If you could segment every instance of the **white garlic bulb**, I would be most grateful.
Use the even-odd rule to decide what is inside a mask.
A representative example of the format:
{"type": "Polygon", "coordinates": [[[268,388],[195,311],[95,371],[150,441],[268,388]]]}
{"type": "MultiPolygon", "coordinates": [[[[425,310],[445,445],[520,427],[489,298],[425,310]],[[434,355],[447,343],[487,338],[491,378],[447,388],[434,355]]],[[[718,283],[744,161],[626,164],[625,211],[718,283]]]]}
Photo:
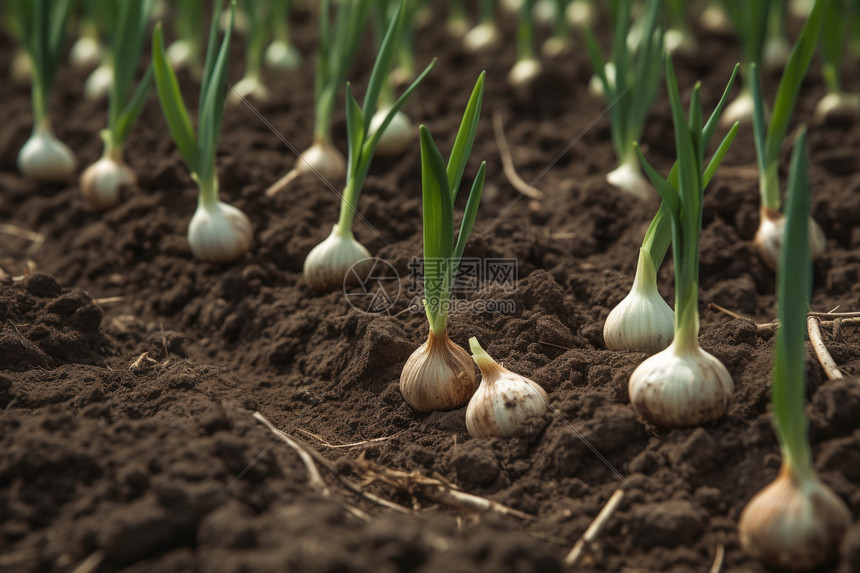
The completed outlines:
{"type": "Polygon", "coordinates": [[[304,261],[303,270],[305,280],[312,289],[318,291],[329,291],[343,287],[351,268],[362,280],[373,265],[373,260],[368,250],[355,239],[352,232],[342,233],[340,225],[336,224],[327,238],[311,250],[304,261]]]}
{"type": "Polygon", "coordinates": [[[821,566],[836,555],[841,541],[851,524],[851,515],[843,501],[813,473],[802,478],[784,462],[780,472],[774,481],[755,495],[741,513],[738,526],[741,545],[749,553],[771,567],[793,570],[807,570],[821,566]]]}
{"type": "Polygon", "coordinates": [[[475,438],[492,437],[511,437],[527,419],[546,413],[548,406],[548,397],[546,392],[534,381],[512,372],[496,363],[479,345],[477,339],[473,337],[469,340],[472,353],[472,357],[480,369],[482,378],[478,388],[469,402],[466,413],[466,424],[470,435],[475,438]]]}
{"type": "Polygon", "coordinates": [[[569,24],[574,27],[583,28],[591,27],[595,20],[595,13],[590,0],[572,0],[567,6],[565,13],[566,18],[569,24]]]}
{"type": "Polygon", "coordinates": [[[103,49],[97,38],[90,34],[83,34],[72,46],[69,53],[69,58],[70,62],[75,69],[80,70],[91,68],[98,65],[103,56],[103,49]]]}
{"type": "Polygon", "coordinates": [[[815,121],[819,123],[825,123],[830,117],[839,118],[856,118],[860,113],[860,95],[856,94],[841,93],[829,93],[822,98],[815,107],[814,114],[815,121]]]}
{"type": "Polygon", "coordinates": [[[728,127],[737,122],[744,124],[752,121],[754,110],[754,104],[751,91],[744,87],[738,94],[735,99],[726,106],[720,119],[721,125],[728,127]]]}
{"type": "MultiPolygon", "coordinates": [[[[594,74],[589,81],[588,88],[589,93],[595,97],[599,98],[604,96],[605,92],[602,80],[600,78],[597,74],[594,74]]],[[[615,65],[611,62],[607,62],[604,66],[604,71],[607,81],[611,86],[615,85],[616,78],[615,65]]]]}
{"type": "Polygon", "coordinates": [[[94,70],[87,78],[84,85],[84,94],[85,98],[91,101],[97,101],[107,98],[113,79],[114,72],[111,64],[105,61],[94,70]]]}
{"type": "Polygon", "coordinates": [[[264,55],[264,60],[265,66],[271,69],[287,72],[297,71],[300,67],[302,62],[302,55],[296,47],[288,43],[281,40],[274,40],[267,48],[264,55]]]}
{"type": "Polygon", "coordinates": [[[77,161],[75,156],[71,149],[54,135],[50,128],[44,126],[34,131],[34,132],[19,152],[17,159],[17,164],[21,173],[29,178],[42,181],[60,182],[71,176],[76,169],[77,161]]]}
{"type": "Polygon", "coordinates": [[[617,188],[630,193],[642,199],[647,199],[651,194],[651,188],[650,184],[642,173],[637,162],[631,161],[624,161],[615,169],[606,175],[606,179],[610,184],[617,188]]]}
{"type": "Polygon", "coordinates": [[[346,175],[346,160],[343,155],[332,143],[322,140],[318,140],[310,147],[301,153],[297,159],[292,170],[267,189],[266,196],[272,196],[286,188],[295,178],[304,173],[313,172],[327,180],[340,179],[346,175]]]}
{"type": "Polygon", "coordinates": [[[170,44],[167,49],[166,54],[169,64],[175,69],[193,68],[196,64],[195,59],[195,51],[191,42],[187,40],[179,39],[170,44]]]}
{"type": "MultiPolygon", "coordinates": [[[[395,156],[403,153],[417,141],[417,130],[413,123],[402,111],[398,110],[380,137],[375,153],[380,156],[395,156]]],[[[390,111],[390,107],[377,110],[372,118],[369,127],[369,135],[373,136],[378,130],[390,111]]]]}
{"type": "Polygon", "coordinates": [[[232,105],[238,104],[244,99],[252,99],[258,102],[264,102],[268,100],[269,96],[269,91],[261,81],[259,75],[255,74],[250,74],[239,80],[228,93],[227,98],[227,102],[232,105]]]}
{"type": "Polygon", "coordinates": [[[508,73],[507,79],[509,84],[513,87],[526,87],[532,84],[538,77],[542,70],[542,65],[537,59],[531,58],[519,59],[508,73]]]}
{"type": "Polygon", "coordinates": [[[120,153],[112,153],[108,152],[101,158],[86,169],[81,176],[80,185],[82,196],[90,207],[96,210],[103,210],[118,205],[120,198],[120,192],[123,186],[132,185],[135,181],[134,174],[128,165],[124,162],[120,153]]]}
{"type": "MultiPolygon", "coordinates": [[[[760,206],[760,222],[753,241],[753,245],[765,264],[772,270],[776,272],[782,246],[786,218],[782,212],[760,206]]],[[[823,229],[810,217],[808,230],[810,254],[813,260],[822,255],[826,247],[826,238],[823,229]]]]}
{"type": "Polygon", "coordinates": [[[253,230],[248,217],[240,210],[219,200],[200,202],[188,227],[188,240],[193,255],[201,261],[213,263],[225,263],[237,260],[249,250],[253,241],[253,230]]]}
{"type": "Polygon", "coordinates": [[[411,407],[420,412],[455,409],[464,405],[476,390],[476,378],[472,361],[467,352],[448,338],[447,330],[436,336],[431,330],[427,341],[410,356],[403,368],[400,379],[400,390],[405,400],[411,407]]]}
{"type": "Polygon", "coordinates": [[[634,410],[648,421],[658,426],[670,428],[681,428],[694,427],[719,419],[727,411],[734,389],[732,378],[723,364],[715,357],[701,349],[695,339],[681,341],[677,335],[668,348],[652,356],[639,365],[631,375],[628,386],[629,397],[634,410]]]}
{"type": "Polygon", "coordinates": [[[603,334],[607,349],[615,351],[637,351],[652,354],[666,348],[674,337],[674,312],[662,297],[657,289],[656,272],[652,259],[647,249],[641,247],[633,285],[629,293],[609,314],[604,325],[603,334]]]}
{"type": "Polygon", "coordinates": [[[474,53],[485,52],[493,49],[497,47],[501,40],[500,33],[494,21],[481,23],[469,30],[465,35],[463,39],[464,45],[467,51],[474,53]]]}

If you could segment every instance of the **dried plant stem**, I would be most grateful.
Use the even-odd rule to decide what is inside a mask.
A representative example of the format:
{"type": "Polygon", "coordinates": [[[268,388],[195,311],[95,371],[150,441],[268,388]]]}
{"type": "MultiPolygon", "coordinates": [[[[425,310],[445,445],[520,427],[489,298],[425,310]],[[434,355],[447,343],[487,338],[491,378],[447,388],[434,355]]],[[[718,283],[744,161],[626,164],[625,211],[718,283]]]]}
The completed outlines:
{"type": "Polygon", "coordinates": [[[820,319],[816,316],[808,316],[807,321],[808,334],[815,353],[828,379],[833,380],[843,378],[843,376],[826,347],[823,340],[820,329],[820,319]]]}
{"type": "Polygon", "coordinates": [[[26,252],[28,255],[32,255],[45,241],[45,237],[43,234],[14,226],[14,225],[2,223],[0,226],[0,233],[2,233],[24,239],[31,242],[31,243],[26,252]]]}
{"type": "Polygon", "coordinates": [[[504,174],[513,187],[520,193],[532,199],[540,200],[546,197],[544,193],[532,185],[526,183],[518,174],[514,166],[507,140],[505,136],[502,117],[500,113],[496,112],[493,116],[493,125],[496,142],[500,153],[504,174]]]}
{"type": "Polygon", "coordinates": [[[591,545],[599,535],[607,522],[619,506],[624,496],[624,490],[619,489],[614,492],[598,515],[564,559],[564,564],[568,566],[573,566],[579,561],[587,545],[591,545]]]}
{"type": "Polygon", "coordinates": [[[725,552],[723,544],[718,544],[716,548],[714,560],[712,565],[710,569],[710,573],[720,573],[723,565],[725,552]]]}
{"type": "Polygon", "coordinates": [[[298,431],[307,436],[314,438],[323,446],[330,449],[351,448],[389,440],[394,436],[388,436],[376,438],[345,444],[331,444],[319,435],[310,432],[301,428],[297,428],[298,431]]]}
{"type": "Polygon", "coordinates": [[[306,467],[309,477],[308,482],[311,487],[324,496],[329,496],[330,492],[328,487],[322,478],[313,458],[303,447],[272,424],[259,412],[255,412],[253,417],[267,427],[275,436],[295,450],[306,467]]]}

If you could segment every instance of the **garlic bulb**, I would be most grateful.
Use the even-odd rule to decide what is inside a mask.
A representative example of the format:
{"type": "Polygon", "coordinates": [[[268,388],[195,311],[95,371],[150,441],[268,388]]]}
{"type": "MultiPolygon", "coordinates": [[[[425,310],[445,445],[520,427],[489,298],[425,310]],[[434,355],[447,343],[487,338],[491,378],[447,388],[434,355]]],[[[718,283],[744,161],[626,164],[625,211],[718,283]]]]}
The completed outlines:
{"type": "Polygon", "coordinates": [[[854,118],[860,115],[860,95],[856,94],[838,93],[829,93],[822,98],[815,107],[814,114],[815,121],[819,123],[825,123],[830,117],[839,118],[854,118]]]}
{"type": "Polygon", "coordinates": [[[464,45],[469,52],[476,53],[488,51],[498,46],[501,40],[499,31],[494,22],[490,21],[481,23],[469,30],[465,35],[463,39],[464,45]]]}
{"type": "Polygon", "coordinates": [[[329,291],[342,287],[350,269],[356,266],[354,270],[358,277],[363,279],[374,263],[368,250],[355,239],[352,232],[342,233],[341,226],[336,224],[327,238],[311,250],[304,261],[303,270],[305,280],[312,289],[318,291],[329,291]]]}
{"type": "Polygon", "coordinates": [[[411,407],[420,412],[455,409],[464,405],[476,390],[476,378],[472,361],[466,351],[451,341],[444,330],[438,336],[431,331],[427,341],[410,356],[402,371],[400,379],[400,391],[406,401],[411,407]]]}
{"type": "Polygon", "coordinates": [[[591,27],[595,19],[595,12],[591,4],[590,0],[572,0],[567,6],[565,13],[566,18],[569,24],[574,27],[584,28],[591,27]]]}
{"type": "Polygon", "coordinates": [[[84,86],[84,94],[85,98],[91,101],[96,101],[107,98],[113,79],[113,67],[109,62],[105,61],[94,70],[88,77],[84,86]]]}
{"type": "Polygon", "coordinates": [[[851,515],[843,501],[812,472],[808,477],[801,477],[784,462],[780,472],[774,481],[755,495],[745,507],[741,514],[738,526],[741,545],[745,550],[771,567],[794,570],[812,569],[824,564],[837,554],[841,540],[851,524],[851,515]]]}
{"type": "Polygon", "coordinates": [[[346,161],[342,153],[330,142],[323,140],[316,140],[312,146],[300,154],[292,170],[267,189],[266,195],[271,196],[285,189],[295,178],[304,173],[313,172],[327,180],[344,178],[346,171],[346,161]]]}
{"type": "Polygon", "coordinates": [[[615,169],[606,175],[606,180],[613,186],[643,199],[647,199],[651,194],[651,188],[650,184],[641,172],[637,161],[624,161],[615,169]]]}
{"type": "Polygon", "coordinates": [[[778,70],[785,66],[791,50],[791,47],[782,32],[775,34],[771,33],[764,43],[762,60],[765,68],[772,70],[778,70]]]}
{"type": "Polygon", "coordinates": [[[633,285],[629,293],[609,314],[604,325],[603,334],[607,349],[615,351],[637,351],[652,354],[666,348],[674,337],[674,312],[657,291],[656,270],[648,250],[641,248],[633,285]]]}
{"type": "MultiPolygon", "coordinates": [[[[375,153],[380,156],[395,156],[404,153],[409,147],[417,141],[417,131],[415,126],[402,111],[398,111],[381,136],[375,153]]],[[[390,107],[378,110],[371,119],[369,130],[371,136],[376,133],[390,111],[390,107]]]]}
{"type": "MultiPolygon", "coordinates": [[[[605,92],[603,84],[600,78],[597,74],[594,74],[589,81],[588,88],[589,93],[595,97],[603,97],[605,92]]],[[[615,80],[615,65],[611,62],[607,62],[604,66],[604,71],[608,82],[614,86],[615,80]]]]}
{"type": "Polygon", "coordinates": [[[469,340],[472,353],[472,357],[480,370],[482,378],[477,390],[469,402],[466,413],[466,424],[470,435],[475,438],[492,437],[511,437],[524,421],[534,416],[541,415],[547,411],[548,397],[546,392],[534,381],[514,373],[496,363],[479,345],[477,339],[473,337],[469,340]]]}
{"type": "Polygon", "coordinates": [[[231,105],[235,105],[239,103],[244,99],[250,98],[259,102],[264,102],[268,100],[269,96],[269,92],[265,85],[261,82],[259,75],[251,74],[244,77],[238,81],[228,93],[227,100],[231,105]]]}
{"type": "Polygon", "coordinates": [[[237,260],[249,250],[253,241],[253,233],[250,221],[242,211],[219,200],[212,201],[200,201],[188,229],[188,240],[193,255],[201,261],[213,263],[225,263],[237,260]]]}
{"type": "Polygon", "coordinates": [[[541,51],[542,55],[548,58],[555,58],[571,52],[572,46],[570,39],[557,36],[551,36],[542,44],[541,51]]]}
{"type": "Polygon", "coordinates": [[[102,58],[103,54],[103,49],[97,38],[90,34],[84,34],[74,43],[69,53],[69,58],[70,62],[75,69],[80,70],[91,68],[98,65],[102,58]]]}
{"type": "Polygon", "coordinates": [[[95,210],[103,210],[118,205],[120,198],[121,187],[133,184],[135,180],[134,174],[128,165],[123,160],[120,152],[107,152],[104,156],[87,168],[81,176],[80,183],[81,192],[88,205],[95,210]]]}
{"type": "Polygon", "coordinates": [[[736,122],[744,123],[748,123],[752,121],[754,109],[753,100],[750,89],[742,88],[737,97],[727,105],[720,119],[720,124],[727,127],[732,125],[736,122]]]}
{"type": "MultiPolygon", "coordinates": [[[[775,272],[778,264],[784,234],[785,216],[781,212],[762,206],[760,210],[760,223],[755,235],[753,244],[766,266],[775,272]]],[[[822,229],[814,220],[810,218],[808,231],[810,254],[813,260],[822,255],[826,247],[826,237],[822,229]]]]}
{"type": "Polygon", "coordinates": [[[195,51],[191,42],[187,40],[180,39],[175,41],[168,47],[166,52],[168,61],[174,69],[192,68],[196,65],[195,60],[195,51]]]}
{"type": "Polygon", "coordinates": [[[13,81],[18,84],[30,84],[32,80],[32,63],[29,54],[20,48],[15,51],[12,61],[10,73],[13,81]]]}
{"type": "Polygon", "coordinates": [[[699,22],[704,29],[717,34],[726,34],[731,33],[733,26],[731,20],[726,11],[725,7],[719,3],[714,4],[709,3],[704,9],[699,17],[699,22]]]}
{"type": "Polygon", "coordinates": [[[696,340],[681,343],[677,335],[669,347],[649,358],[639,365],[630,377],[628,389],[630,399],[635,411],[648,421],[658,426],[672,428],[682,428],[698,426],[718,419],[724,415],[728,408],[734,388],[733,380],[726,368],[718,359],[699,348],[696,340]]]}
{"type": "Polygon", "coordinates": [[[527,87],[535,81],[542,71],[542,66],[540,62],[533,58],[525,58],[516,62],[509,72],[507,78],[509,84],[513,87],[527,87]]]}
{"type": "Polygon", "coordinates": [[[288,43],[281,40],[275,40],[267,48],[264,55],[264,60],[265,66],[271,69],[287,72],[297,71],[300,67],[302,62],[302,55],[296,47],[288,43]]]}
{"type": "Polygon", "coordinates": [[[55,136],[48,125],[36,129],[20,151],[17,158],[17,164],[20,171],[26,177],[41,181],[58,182],[65,180],[73,174],[76,168],[77,160],[72,150],[55,136]]]}

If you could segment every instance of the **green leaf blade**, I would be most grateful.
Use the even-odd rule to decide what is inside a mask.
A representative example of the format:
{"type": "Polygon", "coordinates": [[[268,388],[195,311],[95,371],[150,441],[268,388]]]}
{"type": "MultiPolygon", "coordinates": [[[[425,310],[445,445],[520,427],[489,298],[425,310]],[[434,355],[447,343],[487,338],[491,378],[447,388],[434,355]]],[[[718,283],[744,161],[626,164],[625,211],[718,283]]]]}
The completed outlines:
{"type": "Polygon", "coordinates": [[[485,76],[486,72],[482,71],[474,87],[461,121],[447,167],[447,176],[448,184],[453,202],[455,198],[474,142],[482,106],[485,76]]]}

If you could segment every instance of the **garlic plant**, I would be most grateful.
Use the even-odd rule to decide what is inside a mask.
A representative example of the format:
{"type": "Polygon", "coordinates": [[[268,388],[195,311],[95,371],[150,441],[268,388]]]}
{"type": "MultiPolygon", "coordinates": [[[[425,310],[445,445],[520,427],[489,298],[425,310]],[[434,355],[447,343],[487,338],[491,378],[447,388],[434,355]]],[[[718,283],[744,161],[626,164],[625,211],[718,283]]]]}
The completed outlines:
{"type": "Polygon", "coordinates": [[[468,31],[463,37],[463,44],[467,51],[474,53],[488,52],[496,48],[501,43],[501,34],[495,21],[494,8],[495,0],[480,0],[479,5],[479,23],[468,31]]]}
{"type": "Polygon", "coordinates": [[[466,20],[465,9],[463,4],[463,0],[450,0],[448,3],[448,12],[446,20],[446,31],[451,36],[459,39],[463,38],[468,31],[468,24],[466,20]]]}
{"type": "Polygon", "coordinates": [[[188,167],[198,188],[198,206],[188,228],[188,240],[193,255],[204,262],[223,263],[237,260],[250,249],[253,237],[250,221],[241,211],[219,200],[216,167],[217,141],[221,130],[233,19],[235,0],[230,5],[232,19],[218,48],[218,25],[221,2],[216,2],[213,11],[198,103],[197,137],[192,130],[190,117],[181,96],[176,76],[167,59],[161,24],[157,24],[153,33],[152,48],[153,66],[158,97],[172,137],[188,167]]]}
{"type": "Polygon", "coordinates": [[[470,191],[456,243],[454,239],[454,215],[453,206],[474,140],[481,109],[485,74],[481,73],[473,90],[459,127],[447,166],[428,129],[420,125],[423,219],[424,272],[424,306],[430,329],[427,341],[412,354],[404,366],[400,379],[400,391],[407,403],[418,412],[455,409],[464,405],[476,389],[474,367],[467,353],[448,338],[447,325],[451,293],[459,264],[476,218],[486,174],[486,162],[482,162],[470,191]]]}
{"type": "Polygon", "coordinates": [[[365,268],[372,264],[369,252],[355,240],[352,230],[352,225],[362,187],[374,155],[387,129],[393,122],[397,113],[433,66],[436,60],[429,65],[391,106],[386,116],[375,130],[371,130],[371,124],[383,85],[387,80],[396,49],[400,32],[406,15],[404,8],[407,0],[400,0],[398,8],[389,24],[375,61],[367,88],[363,108],[356,102],[348,83],[346,91],[346,113],[348,144],[349,148],[346,181],[342,196],[339,219],[328,238],[314,248],[305,259],[303,270],[306,282],[313,290],[328,291],[342,286],[348,272],[357,263],[365,268]]]}
{"type": "Polygon", "coordinates": [[[741,69],[742,78],[740,91],[736,97],[727,107],[722,117],[723,125],[728,126],[736,122],[747,123],[753,119],[753,105],[751,88],[752,82],[752,65],[763,61],[765,40],[767,36],[769,13],[773,8],[771,1],[748,2],[744,0],[722,0],[729,18],[742,47],[743,55],[741,69]]]}
{"type": "Polygon", "coordinates": [[[247,30],[245,36],[245,71],[243,77],[234,84],[227,97],[228,103],[235,105],[244,99],[249,98],[256,101],[263,102],[269,98],[269,91],[263,82],[262,73],[265,45],[270,28],[272,16],[269,12],[268,3],[252,0],[241,0],[240,5],[247,22],[247,30]]]}
{"type": "Polygon", "coordinates": [[[565,15],[565,10],[568,5],[568,0],[552,0],[554,5],[554,17],[551,23],[552,27],[552,35],[545,40],[541,47],[541,52],[545,57],[554,58],[571,52],[572,44],[570,32],[570,25],[565,15]]]}
{"type": "MultiPolygon", "coordinates": [[[[604,324],[604,340],[608,350],[621,351],[637,351],[652,354],[666,348],[674,337],[674,313],[659,293],[657,287],[657,271],[661,265],[672,239],[670,216],[667,205],[664,201],[648,228],[641,247],[632,289],[628,295],[611,311],[604,324]]],[[[703,128],[701,133],[703,148],[707,148],[715,131],[726,102],[728,94],[737,76],[738,70],[737,65],[720,100],[703,128]]],[[[736,123],[713,155],[704,175],[704,188],[708,185],[717,167],[722,160],[738,129],[736,123]]],[[[678,161],[673,166],[667,179],[675,189],[678,185],[678,161]]]]}
{"type": "Polygon", "coordinates": [[[172,28],[177,39],[166,49],[167,60],[173,69],[189,69],[196,77],[202,74],[201,65],[203,46],[203,27],[201,23],[203,16],[203,0],[174,0],[169,3],[175,11],[172,20],[172,28]]]}
{"type": "Polygon", "coordinates": [[[609,109],[610,125],[613,145],[619,166],[605,177],[611,185],[645,199],[651,195],[650,187],[641,172],[639,161],[632,144],[641,136],[646,116],[657,91],[663,54],[663,33],[658,23],[659,0],[646,0],[642,33],[636,49],[631,51],[626,42],[631,20],[631,0],[619,0],[615,16],[612,57],[609,62],[605,62],[594,36],[586,29],[586,41],[594,72],[599,77],[609,109]],[[607,70],[609,63],[614,67],[614,81],[610,80],[607,70]]]}
{"type": "Polygon", "coordinates": [[[542,65],[536,57],[534,47],[534,20],[533,9],[537,0],[524,0],[518,12],[517,25],[517,60],[509,72],[507,78],[508,84],[515,88],[524,88],[532,84],[538,77],[542,70],[542,65]]]}
{"type": "Polygon", "coordinates": [[[266,67],[283,72],[293,72],[299,69],[302,63],[302,56],[299,50],[292,42],[290,30],[289,14],[292,2],[291,0],[271,0],[270,5],[270,14],[274,35],[274,39],[266,48],[263,58],[266,67]]]}
{"type": "Polygon", "coordinates": [[[114,65],[109,55],[106,55],[96,69],[92,71],[85,81],[83,92],[85,98],[90,101],[98,101],[107,98],[113,81],[114,73],[114,65]]]}
{"type": "Polygon", "coordinates": [[[143,47],[149,17],[155,0],[124,0],[118,3],[114,21],[110,23],[112,32],[105,58],[117,62],[116,73],[112,72],[109,93],[108,127],[100,133],[105,146],[102,157],[83,172],[80,181],[80,188],[84,199],[91,208],[98,210],[107,209],[119,203],[121,188],[135,182],[135,175],[123,159],[123,147],[133,126],[144,106],[152,83],[152,74],[150,66],[134,93],[131,88],[143,47]]]}
{"type": "MultiPolygon", "coordinates": [[[[778,87],[772,112],[766,123],[766,110],[756,64],[751,65],[750,81],[754,105],[753,128],[759,173],[759,187],[761,199],[760,222],[754,238],[754,245],[764,263],[774,271],[779,257],[784,216],[781,212],[779,169],[780,151],[788,130],[790,118],[805,74],[813,57],[818,39],[826,2],[822,0],[816,0],[787,62],[778,87]]],[[[825,234],[811,218],[809,240],[813,259],[822,254],[826,246],[825,234]]]]}
{"type": "Polygon", "coordinates": [[[698,304],[699,240],[701,229],[703,194],[707,173],[715,171],[737,129],[730,131],[706,170],[704,166],[704,144],[699,83],[693,89],[689,118],[684,117],[678,86],[670,57],[666,57],[666,75],[674,126],[678,168],[677,186],[658,175],[640,152],[645,170],[660,195],[671,218],[675,275],[675,328],[672,343],[664,350],[652,356],[639,365],[630,377],[628,389],[632,405],[643,418],[656,425],[666,427],[692,427],[719,419],[727,410],[734,388],[732,378],[720,361],[700,348],[698,342],[699,321],[698,304]]]}
{"type": "Polygon", "coordinates": [[[26,2],[14,2],[9,5],[20,25],[21,36],[32,66],[32,103],[34,123],[33,132],[18,154],[17,165],[20,171],[25,177],[36,180],[56,182],[66,180],[75,172],[77,161],[72,150],[54,135],[49,112],[49,98],[55,75],[64,47],[66,23],[71,2],[63,0],[34,0],[26,2]]]}
{"type": "Polygon", "coordinates": [[[671,24],[666,30],[664,36],[664,42],[665,50],[669,53],[677,53],[694,54],[697,48],[695,37],[688,24],[688,10],[690,3],[686,0],[667,0],[666,5],[668,9],[671,24]]]}
{"type": "Polygon", "coordinates": [[[821,124],[831,118],[856,118],[860,113],[860,94],[847,93],[843,89],[841,79],[841,71],[843,52],[846,48],[846,38],[851,20],[851,10],[858,8],[849,6],[847,0],[831,0],[825,14],[822,26],[823,30],[821,46],[822,64],[822,76],[828,93],[819,101],[814,110],[814,119],[821,124]]]}
{"type": "Polygon", "coordinates": [[[331,0],[323,0],[319,14],[319,36],[314,89],[314,133],[311,147],[301,152],[292,169],[267,189],[266,194],[272,196],[287,188],[292,181],[302,174],[312,172],[326,180],[340,180],[347,173],[347,162],[340,151],[332,143],[331,118],[339,91],[345,83],[347,71],[357,51],[371,5],[371,0],[344,0],[336,3],[337,8],[334,23],[330,22],[331,0]]]}
{"type": "Polygon", "coordinates": [[[779,306],[779,326],[776,337],[771,399],[774,422],[782,456],[782,466],[775,480],[752,498],[742,511],[739,521],[740,543],[745,550],[771,567],[794,570],[808,570],[822,566],[836,556],[842,539],[851,524],[851,514],[843,501],[819,479],[814,468],[808,434],[808,421],[805,411],[805,341],[807,308],[812,280],[808,233],[809,193],[807,171],[806,133],[804,128],[797,137],[792,155],[787,196],[787,222],[784,229],[784,244],[778,269],[777,301],[779,306]]]}
{"type": "Polygon", "coordinates": [[[473,438],[496,437],[510,437],[530,418],[544,414],[548,408],[548,396],[541,386],[529,379],[513,372],[496,363],[479,344],[476,338],[472,336],[469,340],[473,360],[479,368],[482,378],[477,389],[468,404],[466,412],[466,424],[468,432],[473,438]]]}

